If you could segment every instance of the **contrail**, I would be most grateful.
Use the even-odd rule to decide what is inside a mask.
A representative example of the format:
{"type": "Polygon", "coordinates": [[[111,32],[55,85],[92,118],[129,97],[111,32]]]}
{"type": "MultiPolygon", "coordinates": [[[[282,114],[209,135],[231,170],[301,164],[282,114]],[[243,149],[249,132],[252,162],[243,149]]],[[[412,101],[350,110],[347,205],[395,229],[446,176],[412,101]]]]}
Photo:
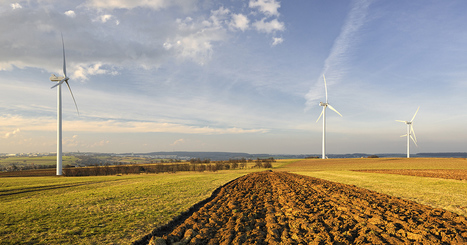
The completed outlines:
{"type": "Polygon", "coordinates": [[[323,70],[316,82],[305,96],[306,100],[306,104],[305,111],[318,104],[318,100],[322,97],[323,86],[322,75],[325,74],[329,81],[328,86],[339,82],[341,78],[344,74],[346,69],[346,64],[345,64],[351,48],[358,39],[358,32],[365,22],[370,4],[374,0],[356,0],[352,2],[352,8],[348,15],[346,20],[339,35],[334,42],[333,46],[329,55],[325,60],[323,70]]]}

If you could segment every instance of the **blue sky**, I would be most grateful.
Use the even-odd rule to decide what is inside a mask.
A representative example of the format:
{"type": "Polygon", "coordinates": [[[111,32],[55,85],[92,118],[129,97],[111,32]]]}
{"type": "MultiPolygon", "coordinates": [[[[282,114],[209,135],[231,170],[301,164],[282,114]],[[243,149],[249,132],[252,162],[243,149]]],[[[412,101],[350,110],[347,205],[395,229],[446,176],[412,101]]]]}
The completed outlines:
{"type": "Polygon", "coordinates": [[[0,153],[56,152],[56,89],[49,89],[53,84],[49,79],[51,74],[62,75],[61,32],[65,42],[68,77],[80,111],[78,116],[68,89],[62,88],[63,112],[63,151],[122,152],[182,151],[222,151],[287,154],[320,154],[322,124],[316,120],[321,112],[320,101],[324,101],[324,87],[322,75],[326,76],[330,104],[344,116],[327,111],[327,153],[405,153],[405,125],[394,120],[410,120],[420,105],[414,124],[419,147],[411,146],[411,153],[428,152],[467,151],[467,21],[465,1],[390,1],[236,0],[222,1],[200,0],[83,0],[79,1],[30,0],[26,1],[0,1],[0,153]]]}

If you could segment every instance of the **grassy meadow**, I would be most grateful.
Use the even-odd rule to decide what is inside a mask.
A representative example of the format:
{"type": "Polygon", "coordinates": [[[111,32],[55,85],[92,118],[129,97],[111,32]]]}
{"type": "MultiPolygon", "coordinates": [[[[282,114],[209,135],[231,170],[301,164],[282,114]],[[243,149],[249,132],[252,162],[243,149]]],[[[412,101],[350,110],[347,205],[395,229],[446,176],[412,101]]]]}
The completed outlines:
{"type": "MultiPolygon", "coordinates": [[[[168,174],[149,174],[114,176],[80,177],[22,177],[0,178],[0,244],[19,244],[23,243],[46,244],[127,244],[149,233],[156,227],[167,222],[196,203],[210,196],[213,190],[229,181],[253,171],[263,171],[264,169],[237,170],[201,173],[195,172],[168,174]]],[[[467,159],[424,159],[416,158],[408,159],[396,158],[392,159],[381,158],[377,159],[337,159],[279,160],[273,164],[274,171],[287,171],[353,185],[412,200],[436,207],[441,207],[467,216],[467,181],[449,180],[421,177],[355,172],[350,170],[357,169],[467,169],[467,159]]]]}

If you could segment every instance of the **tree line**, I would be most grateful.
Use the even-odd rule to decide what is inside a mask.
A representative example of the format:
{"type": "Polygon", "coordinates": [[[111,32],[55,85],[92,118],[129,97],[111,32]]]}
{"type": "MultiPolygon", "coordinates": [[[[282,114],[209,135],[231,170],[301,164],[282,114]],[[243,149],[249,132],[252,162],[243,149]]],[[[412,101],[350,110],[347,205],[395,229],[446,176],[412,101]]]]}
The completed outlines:
{"type": "MultiPolygon", "coordinates": [[[[63,176],[91,176],[114,175],[121,175],[147,173],[171,173],[191,171],[200,172],[208,171],[213,172],[220,170],[239,169],[243,169],[247,168],[247,162],[253,162],[253,160],[239,159],[230,159],[227,161],[220,161],[212,162],[207,159],[202,160],[198,158],[199,159],[190,159],[189,163],[177,163],[165,164],[161,163],[151,164],[114,165],[106,164],[100,166],[78,167],[65,167],[63,170],[63,176]]],[[[258,159],[254,161],[253,168],[272,168],[272,164],[275,160],[273,158],[263,159],[258,159]]]]}

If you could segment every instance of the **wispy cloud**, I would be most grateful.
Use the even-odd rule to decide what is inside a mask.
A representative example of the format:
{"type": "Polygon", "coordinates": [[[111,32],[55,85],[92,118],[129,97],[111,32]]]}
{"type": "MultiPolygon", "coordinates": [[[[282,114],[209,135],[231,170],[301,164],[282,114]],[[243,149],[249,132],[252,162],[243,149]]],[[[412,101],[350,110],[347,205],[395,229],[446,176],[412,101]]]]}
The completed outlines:
{"type": "Polygon", "coordinates": [[[264,18],[259,21],[254,22],[253,25],[257,31],[267,33],[272,33],[276,31],[283,31],[285,30],[285,26],[283,22],[281,22],[276,19],[274,19],[270,21],[266,21],[266,18],[264,18]]]}
{"type": "Polygon", "coordinates": [[[274,37],[273,40],[272,46],[275,46],[282,43],[284,41],[283,38],[278,38],[274,37]]]}
{"type": "Polygon", "coordinates": [[[318,100],[323,97],[324,86],[322,79],[322,74],[325,74],[327,78],[327,86],[340,82],[347,69],[346,64],[348,57],[351,53],[351,49],[358,40],[358,33],[367,20],[367,15],[369,7],[373,0],[356,0],[352,2],[352,8],[349,13],[339,35],[336,39],[330,52],[324,63],[323,70],[314,86],[309,91],[306,95],[306,110],[310,109],[312,106],[317,105],[318,100]]]}
{"type": "Polygon", "coordinates": [[[164,9],[175,6],[186,10],[187,11],[196,9],[196,1],[172,0],[155,0],[151,1],[143,0],[116,0],[118,1],[112,0],[86,0],[86,6],[99,9],[133,9],[139,7],[146,8],[150,8],[156,10],[164,9]]]}
{"type": "Polygon", "coordinates": [[[69,10],[64,13],[64,14],[72,18],[76,17],[76,13],[72,10],[69,10]]]}
{"type": "MultiPolygon", "coordinates": [[[[219,127],[204,127],[187,125],[172,123],[165,123],[145,121],[136,121],[102,120],[97,121],[89,120],[75,120],[73,121],[68,121],[63,124],[63,130],[73,132],[85,132],[108,133],[139,133],[158,132],[173,133],[196,134],[216,135],[223,134],[237,134],[260,133],[265,133],[269,131],[266,129],[246,129],[234,127],[223,128],[219,127]]],[[[1,121],[0,126],[7,128],[16,125],[21,125],[22,131],[56,131],[56,120],[49,118],[40,117],[32,118],[26,118],[19,116],[12,116],[9,115],[0,117],[1,121]]],[[[19,128],[4,135],[5,139],[19,132],[19,128]]]]}
{"type": "Polygon", "coordinates": [[[18,3],[14,3],[10,5],[12,8],[13,9],[21,9],[22,7],[23,6],[18,3]]]}
{"type": "Polygon", "coordinates": [[[186,140],[182,138],[180,139],[179,139],[170,144],[172,146],[183,144],[185,141],[186,143],[186,140]]]}

